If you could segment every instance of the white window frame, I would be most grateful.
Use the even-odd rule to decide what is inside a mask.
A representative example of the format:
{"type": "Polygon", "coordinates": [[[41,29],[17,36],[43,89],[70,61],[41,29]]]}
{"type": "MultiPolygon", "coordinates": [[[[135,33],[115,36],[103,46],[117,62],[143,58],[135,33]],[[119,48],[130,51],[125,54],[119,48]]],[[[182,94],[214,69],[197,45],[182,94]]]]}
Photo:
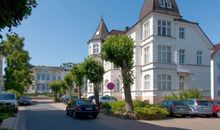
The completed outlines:
{"type": "Polygon", "coordinates": [[[144,78],[144,90],[149,90],[151,87],[150,82],[151,84],[150,79],[151,81],[150,75],[145,75],[144,78]]]}
{"type": "Polygon", "coordinates": [[[179,38],[181,39],[185,39],[185,28],[184,27],[180,27],[179,30],[179,38]]]}
{"type": "Polygon", "coordinates": [[[158,24],[157,22],[158,28],[158,36],[164,36],[171,37],[171,22],[169,21],[162,20],[158,20],[158,24]]]}
{"type": "Polygon", "coordinates": [[[147,39],[150,35],[150,22],[148,20],[147,22],[143,24],[143,39],[147,39]]]}
{"type": "Polygon", "coordinates": [[[202,65],[202,51],[197,51],[197,65],[202,65]]]}
{"type": "Polygon", "coordinates": [[[144,64],[148,64],[150,61],[150,46],[148,46],[144,48],[144,64]]]}
{"type": "Polygon", "coordinates": [[[120,81],[121,80],[117,79],[115,81],[115,91],[120,91],[120,81]]]}
{"type": "Polygon", "coordinates": [[[171,63],[172,61],[172,54],[171,51],[172,53],[171,48],[172,50],[171,46],[163,46],[159,45],[158,48],[158,62],[163,63],[171,63]]]}
{"type": "Polygon", "coordinates": [[[93,54],[99,54],[99,44],[93,44],[93,54]]]}
{"type": "Polygon", "coordinates": [[[182,64],[180,65],[185,64],[185,50],[184,49],[180,49],[179,52],[179,64],[182,64]]]}
{"type": "Polygon", "coordinates": [[[159,74],[158,77],[158,84],[157,84],[159,92],[160,91],[170,91],[172,88],[172,84],[171,79],[173,78],[169,75],[163,74],[159,74]]]}

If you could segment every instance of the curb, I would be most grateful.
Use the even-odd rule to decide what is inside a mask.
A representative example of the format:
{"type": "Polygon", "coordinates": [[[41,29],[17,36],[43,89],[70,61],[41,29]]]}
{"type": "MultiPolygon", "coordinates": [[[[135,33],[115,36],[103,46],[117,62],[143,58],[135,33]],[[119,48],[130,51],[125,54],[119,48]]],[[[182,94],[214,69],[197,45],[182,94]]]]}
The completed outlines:
{"type": "Polygon", "coordinates": [[[16,118],[14,123],[13,130],[25,130],[25,123],[24,112],[24,108],[21,108],[21,106],[17,115],[17,118],[16,118]]]}

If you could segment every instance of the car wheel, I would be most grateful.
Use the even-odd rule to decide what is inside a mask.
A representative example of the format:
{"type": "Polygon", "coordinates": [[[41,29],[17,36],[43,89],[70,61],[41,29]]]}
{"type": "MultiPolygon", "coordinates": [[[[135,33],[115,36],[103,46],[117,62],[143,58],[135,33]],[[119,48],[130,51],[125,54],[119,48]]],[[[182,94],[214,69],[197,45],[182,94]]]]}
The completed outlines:
{"type": "Polygon", "coordinates": [[[219,111],[216,113],[218,118],[220,118],[220,111],[219,111]]]}
{"type": "Polygon", "coordinates": [[[185,115],[181,115],[181,117],[185,118],[187,116],[185,115]]]}
{"type": "Polygon", "coordinates": [[[77,112],[73,112],[73,118],[76,119],[78,118],[77,114],[75,113],[77,112]]]}

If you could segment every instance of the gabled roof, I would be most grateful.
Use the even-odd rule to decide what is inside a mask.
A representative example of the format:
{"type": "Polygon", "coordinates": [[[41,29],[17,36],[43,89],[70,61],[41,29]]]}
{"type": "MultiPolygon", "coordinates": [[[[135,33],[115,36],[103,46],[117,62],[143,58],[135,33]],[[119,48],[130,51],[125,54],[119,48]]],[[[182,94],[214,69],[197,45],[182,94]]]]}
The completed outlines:
{"type": "Polygon", "coordinates": [[[180,14],[176,1],[177,0],[170,0],[172,4],[172,8],[170,9],[161,7],[160,4],[160,0],[145,0],[139,15],[139,20],[143,19],[146,16],[150,13],[153,12],[162,13],[170,15],[178,16],[181,17],[180,14]]]}
{"type": "Polygon", "coordinates": [[[102,40],[107,36],[109,32],[103,18],[101,18],[100,22],[97,29],[96,30],[93,36],[89,41],[98,40],[102,40]]]}
{"type": "Polygon", "coordinates": [[[110,31],[109,35],[117,35],[124,34],[128,31],[122,30],[114,30],[114,29],[110,31]]]}
{"type": "Polygon", "coordinates": [[[215,45],[214,46],[211,52],[211,57],[213,58],[215,55],[220,49],[220,43],[215,45]]]}

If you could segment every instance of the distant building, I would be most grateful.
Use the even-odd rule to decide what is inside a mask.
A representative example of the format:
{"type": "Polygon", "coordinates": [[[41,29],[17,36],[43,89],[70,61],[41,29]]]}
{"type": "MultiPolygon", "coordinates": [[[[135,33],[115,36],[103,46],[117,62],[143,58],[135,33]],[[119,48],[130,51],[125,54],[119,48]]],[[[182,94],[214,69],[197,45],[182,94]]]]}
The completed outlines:
{"type": "MultiPolygon", "coordinates": [[[[194,88],[202,90],[204,97],[210,97],[210,63],[211,57],[210,53],[213,45],[209,39],[200,27],[198,23],[189,21],[183,18],[180,13],[176,0],[145,0],[139,15],[139,19],[131,28],[127,28],[124,30],[113,30],[109,32],[103,19],[102,18],[94,34],[88,44],[88,54],[93,57],[100,58],[101,46],[104,39],[109,35],[116,35],[123,34],[127,35],[133,39],[135,48],[134,49],[134,65],[133,67],[134,83],[131,87],[131,91],[132,99],[147,100],[151,103],[158,103],[162,100],[164,96],[184,90],[194,88]]],[[[120,68],[109,62],[102,61],[105,71],[103,78],[103,82],[100,88],[100,95],[109,95],[111,94],[105,85],[111,82],[115,83],[115,87],[112,93],[116,98],[124,98],[124,92],[120,68]]],[[[87,90],[88,96],[93,95],[93,84],[88,81],[88,86],[87,90]]]]}
{"type": "Polygon", "coordinates": [[[62,63],[64,64],[60,66],[64,67],[65,73],[69,71],[72,67],[72,66],[75,64],[70,62],[68,63],[62,63]]]}
{"type": "Polygon", "coordinates": [[[217,43],[213,49],[212,48],[211,59],[211,98],[214,99],[220,99],[220,42],[218,45],[217,43]]]}
{"type": "Polygon", "coordinates": [[[59,67],[43,66],[34,66],[33,69],[33,76],[32,85],[29,86],[27,90],[27,93],[47,93],[51,92],[51,91],[48,85],[51,81],[62,80],[63,80],[63,78],[65,74],[65,72],[64,67],[59,67]]]}

